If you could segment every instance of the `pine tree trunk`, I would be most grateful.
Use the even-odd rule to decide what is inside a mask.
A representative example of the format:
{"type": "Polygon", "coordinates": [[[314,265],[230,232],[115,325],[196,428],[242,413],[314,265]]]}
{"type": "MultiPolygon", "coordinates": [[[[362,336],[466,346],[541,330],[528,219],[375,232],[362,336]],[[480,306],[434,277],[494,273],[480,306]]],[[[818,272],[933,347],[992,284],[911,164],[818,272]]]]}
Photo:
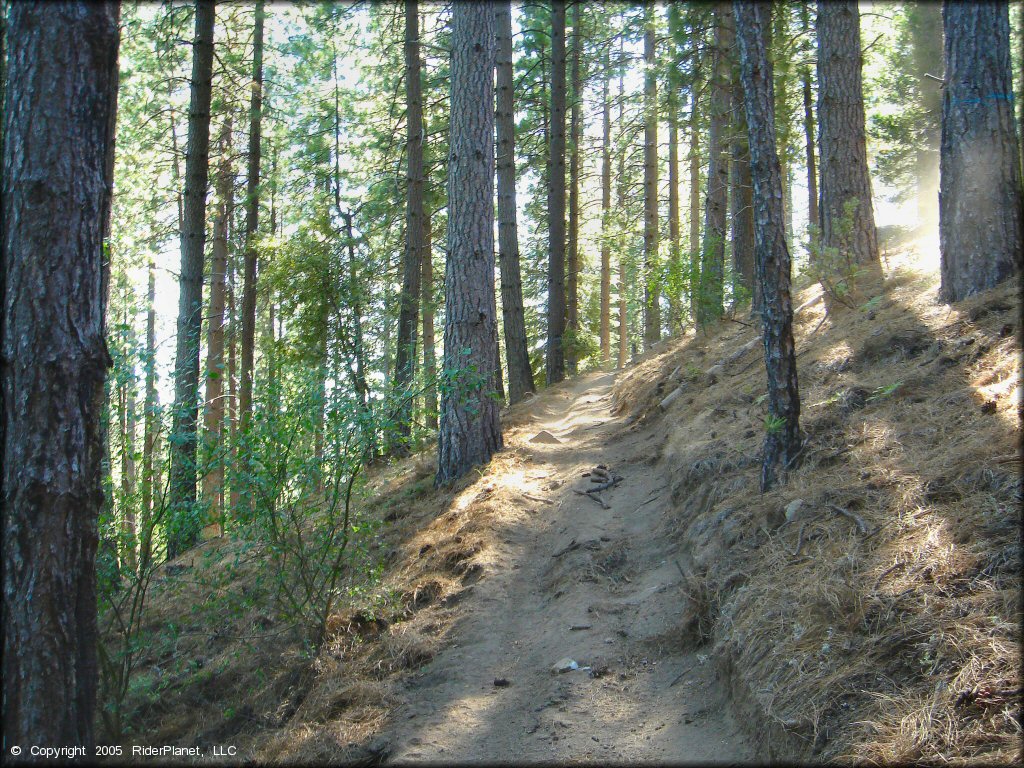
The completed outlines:
{"type": "Polygon", "coordinates": [[[657,90],[656,49],[653,1],[649,0],[645,3],[644,58],[645,66],[644,95],[644,305],[644,345],[647,349],[661,339],[660,294],[661,277],[658,250],[659,246],[658,229],[658,202],[657,125],[658,119],[657,90]]]}
{"type": "Polygon", "coordinates": [[[704,242],[702,246],[697,316],[699,325],[704,327],[720,318],[724,311],[724,263],[728,177],[728,146],[726,141],[731,101],[728,53],[733,43],[732,11],[728,4],[719,2],[715,6],[715,34],[713,71],[711,83],[709,146],[709,164],[705,210],[704,242]]]}
{"type": "Polygon", "coordinates": [[[611,357],[610,323],[611,303],[611,221],[611,108],[609,96],[610,84],[610,45],[605,48],[603,63],[602,123],[602,217],[601,222],[600,345],[602,365],[608,365],[611,357]]]}
{"type": "Polygon", "coordinates": [[[568,262],[566,279],[567,304],[566,319],[572,342],[566,350],[566,363],[569,374],[576,375],[578,368],[576,344],[579,325],[578,310],[578,280],[580,265],[578,242],[579,226],[580,164],[580,144],[582,136],[581,107],[580,47],[582,43],[580,28],[580,4],[576,2],[573,6],[571,85],[572,100],[570,115],[569,219],[567,253],[568,262]]]}
{"type": "MultiPolygon", "coordinates": [[[[257,0],[254,12],[253,61],[253,79],[250,103],[248,157],[246,192],[242,300],[241,304],[240,377],[238,408],[238,434],[241,441],[246,441],[250,429],[253,393],[256,313],[257,267],[256,235],[258,229],[261,143],[263,68],[264,0],[257,0]]],[[[247,450],[244,457],[238,456],[236,483],[239,491],[240,512],[243,518],[248,517],[252,510],[252,500],[249,489],[250,462],[247,450]]]]}
{"type": "Polygon", "coordinates": [[[503,446],[498,406],[487,386],[498,361],[495,294],[493,288],[494,262],[493,234],[494,166],[494,85],[495,42],[491,19],[493,10],[486,4],[455,3],[452,12],[451,99],[450,120],[448,258],[446,270],[444,371],[458,373],[442,395],[440,418],[437,485],[447,484],[469,472],[475,466],[486,462],[503,446]]]}
{"type": "MultiPolygon", "coordinates": [[[[229,441],[229,451],[226,464],[234,469],[238,466],[238,418],[239,414],[238,399],[238,356],[237,352],[238,342],[238,318],[235,286],[236,258],[229,259],[226,293],[227,311],[230,321],[227,337],[227,375],[228,391],[227,414],[227,430],[229,441]]],[[[227,506],[230,510],[237,510],[239,506],[239,485],[235,477],[232,477],[230,483],[231,490],[227,506]]],[[[233,218],[229,231],[234,231],[235,226],[233,218]]]]}
{"type": "Polygon", "coordinates": [[[168,504],[170,515],[167,537],[168,559],[173,559],[198,543],[201,528],[196,503],[197,467],[197,424],[199,407],[200,339],[202,319],[202,301],[206,232],[206,203],[209,169],[209,139],[214,41],[214,3],[210,0],[197,0],[185,169],[184,226],[181,232],[181,267],[175,367],[175,390],[170,447],[170,484],[168,504]]]}
{"type": "Polygon", "coordinates": [[[225,332],[225,305],[228,252],[228,227],[233,215],[233,187],[234,177],[231,165],[231,145],[232,125],[230,113],[224,124],[219,144],[221,156],[216,185],[217,202],[217,216],[214,221],[211,260],[207,349],[206,406],[204,417],[205,438],[212,465],[203,479],[203,497],[210,509],[210,518],[203,532],[204,539],[223,535],[223,498],[225,467],[223,430],[225,422],[224,401],[224,381],[226,370],[224,354],[225,332]]]}
{"type": "MultiPolygon", "coordinates": [[[[369,403],[369,387],[365,372],[365,353],[362,326],[362,281],[359,274],[359,266],[355,256],[355,241],[353,231],[353,214],[350,210],[342,212],[339,206],[339,214],[344,219],[348,256],[347,290],[352,328],[352,365],[350,369],[353,388],[359,400],[361,409],[365,416],[370,416],[369,403]]],[[[377,456],[376,436],[372,426],[368,422],[364,427],[364,438],[368,457],[377,456]]]]}
{"type": "Polygon", "coordinates": [[[97,622],[96,557],[99,515],[103,499],[101,475],[104,380],[111,361],[104,342],[104,235],[109,232],[114,126],[118,77],[119,3],[69,2],[11,5],[7,12],[8,52],[2,159],[2,246],[0,250],[0,498],[3,509],[3,711],[4,751],[21,744],[28,763],[30,745],[76,745],[93,755],[97,673],[97,622]]]}
{"type": "Polygon", "coordinates": [[[742,88],[737,79],[732,92],[732,132],[731,145],[732,159],[730,171],[730,201],[731,209],[734,306],[739,296],[745,302],[749,297],[752,301],[752,311],[760,311],[760,301],[755,300],[755,247],[753,193],[750,164],[750,153],[742,88]]]}
{"type": "Polygon", "coordinates": [[[495,4],[496,64],[496,113],[497,155],[496,160],[498,232],[503,322],[510,404],[515,404],[535,389],[529,357],[522,294],[516,203],[515,129],[514,116],[514,78],[512,52],[511,4],[509,0],[495,4]]]}
{"type": "Polygon", "coordinates": [[[822,245],[824,249],[836,249],[821,268],[827,272],[849,274],[857,265],[880,266],[877,236],[874,222],[871,184],[867,164],[865,136],[865,117],[861,70],[862,62],[858,7],[854,0],[818,0],[818,104],[820,167],[820,213],[822,224],[822,245]]]}
{"type": "Polygon", "coordinates": [[[148,268],[146,342],[144,411],[143,424],[143,459],[140,515],[143,529],[146,531],[154,513],[153,504],[156,488],[156,478],[154,470],[158,426],[157,421],[157,411],[159,406],[155,365],[156,347],[155,274],[156,268],[155,261],[150,257],[148,268]]]}
{"type": "Polygon", "coordinates": [[[942,97],[941,84],[932,78],[941,76],[943,39],[941,7],[939,3],[917,1],[908,7],[908,24],[911,34],[911,46],[920,101],[918,107],[924,118],[920,126],[921,136],[915,151],[915,171],[917,186],[918,225],[929,232],[935,232],[937,224],[942,97]]]}
{"type": "Polygon", "coordinates": [[[421,288],[422,263],[425,243],[424,163],[423,159],[424,137],[418,4],[417,0],[408,0],[405,4],[405,74],[406,88],[407,164],[406,233],[396,352],[394,386],[397,394],[403,398],[396,416],[396,439],[391,448],[392,454],[404,454],[408,452],[408,442],[411,432],[412,402],[402,394],[412,387],[416,353],[416,329],[421,288]]]}
{"type": "Polygon", "coordinates": [[[799,413],[800,405],[792,325],[792,306],[790,290],[790,258],[783,229],[781,168],[775,144],[774,106],[772,77],[764,31],[769,22],[770,5],[736,0],[734,7],[748,129],[755,214],[758,283],[763,293],[762,313],[770,415],[773,422],[767,430],[760,484],[762,492],[769,490],[790,467],[800,449],[799,413]]]}
{"type": "MultiPolygon", "coordinates": [[[[812,237],[811,232],[820,231],[820,221],[818,203],[818,190],[815,145],[815,132],[810,67],[805,65],[801,69],[805,140],[805,159],[807,174],[808,206],[808,236],[812,237]]],[[[801,21],[804,34],[810,35],[810,27],[808,3],[804,2],[801,6],[801,21]]]]}
{"type": "Polygon", "coordinates": [[[674,335],[682,331],[683,323],[681,296],[679,289],[682,271],[679,183],[678,91],[670,79],[668,101],[669,145],[669,238],[670,242],[668,291],[669,311],[669,334],[674,335]]]}
{"type": "MultiPolygon", "coordinates": [[[[624,368],[628,362],[629,346],[627,293],[626,250],[625,237],[620,233],[618,255],[618,369],[624,368]]],[[[617,124],[620,135],[619,150],[617,160],[617,210],[624,216],[626,195],[625,186],[625,144],[620,138],[625,131],[624,106],[624,79],[625,65],[623,39],[620,35],[619,42],[618,117],[617,124]]],[[[619,227],[624,227],[626,222],[622,221],[619,227]]]]}
{"type": "Polygon", "coordinates": [[[990,288],[1020,271],[1024,257],[1024,203],[1022,199],[1018,144],[1014,125],[1008,8],[1006,2],[985,3],[946,3],[943,12],[945,39],[945,86],[942,108],[940,216],[941,283],[940,300],[952,303],[990,288]]]}
{"type": "Polygon", "coordinates": [[[422,261],[421,296],[422,348],[423,368],[426,385],[424,393],[424,422],[427,429],[436,430],[438,425],[437,418],[438,402],[435,381],[437,376],[435,347],[434,284],[432,253],[432,242],[430,217],[425,204],[424,208],[425,234],[425,247],[422,261]]]}
{"type": "Polygon", "coordinates": [[[690,224],[689,239],[689,295],[691,319],[696,324],[698,317],[698,308],[700,304],[700,171],[701,161],[700,157],[699,128],[697,102],[697,84],[695,79],[691,92],[691,108],[689,124],[690,138],[688,157],[689,161],[690,194],[689,207],[690,224]]]}
{"type": "Polygon", "coordinates": [[[564,380],[565,375],[564,335],[566,314],[565,266],[565,209],[566,177],[565,160],[566,148],[565,125],[566,91],[565,9],[565,0],[552,0],[552,27],[551,122],[549,135],[548,182],[548,237],[549,243],[546,374],[548,385],[564,380]]]}
{"type": "MultiPolygon", "coordinates": [[[[122,404],[121,410],[122,484],[122,512],[119,550],[122,563],[131,571],[136,570],[137,560],[135,551],[136,535],[136,520],[134,500],[137,481],[137,475],[135,457],[135,446],[137,430],[136,398],[134,368],[132,368],[127,379],[119,386],[122,404]]],[[[127,294],[124,298],[123,328],[132,329],[134,324],[128,310],[130,302],[127,294]]],[[[134,330],[129,330],[128,343],[134,348],[134,330]]]]}

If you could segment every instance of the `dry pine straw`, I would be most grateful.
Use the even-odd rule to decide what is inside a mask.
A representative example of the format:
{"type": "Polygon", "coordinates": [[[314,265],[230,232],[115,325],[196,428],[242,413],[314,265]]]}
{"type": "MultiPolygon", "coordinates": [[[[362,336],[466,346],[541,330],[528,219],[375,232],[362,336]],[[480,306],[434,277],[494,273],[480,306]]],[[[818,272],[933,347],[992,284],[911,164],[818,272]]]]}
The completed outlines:
{"type": "MultiPolygon", "coordinates": [[[[908,255],[885,280],[862,286],[861,308],[811,306],[797,318],[796,335],[805,445],[802,461],[785,486],[762,496],[756,487],[765,404],[757,402],[765,387],[760,347],[730,365],[714,384],[702,373],[753,337],[757,330],[726,323],[707,336],[690,335],[650,354],[620,380],[615,393],[619,408],[644,421],[660,420],[666,435],[660,466],[673,477],[675,508],[664,524],[712,594],[714,653],[754,696],[759,713],[788,732],[790,756],[875,764],[897,762],[1005,763],[1020,757],[1021,650],[1020,515],[1020,309],[1015,281],[952,307],[937,304],[935,276],[915,271],[908,255]],[[685,393],[662,415],[657,405],[679,382],[689,380],[685,393]],[[794,498],[804,501],[788,523],[783,510],[794,498]]],[[[795,298],[798,305],[819,290],[812,285],[795,298]]]]}
{"type": "Polygon", "coordinates": [[[133,683],[132,726],[141,742],[183,745],[234,743],[240,759],[261,763],[334,764],[375,759],[374,740],[399,698],[395,690],[402,678],[426,664],[445,644],[457,603],[481,576],[499,526],[512,526],[525,513],[514,482],[502,480],[522,473],[526,464],[515,448],[500,453],[482,475],[473,474],[446,490],[432,490],[433,458],[427,454],[372,470],[367,503],[387,521],[378,548],[389,567],[372,603],[345,606],[328,620],[328,642],[313,660],[303,654],[297,637],[273,618],[257,587],[261,558],[229,537],[206,542],[174,563],[185,570],[172,576],[158,574],[146,613],[147,628],[158,636],[173,621],[184,630],[171,642],[154,642],[133,683]],[[227,593],[252,596],[252,606],[233,616],[206,610],[227,593]],[[208,596],[198,613],[192,612],[198,595],[208,596]]]}
{"type": "MultiPolygon", "coordinates": [[[[1016,286],[1006,286],[950,308],[934,303],[935,279],[898,263],[885,283],[865,287],[867,310],[810,306],[797,319],[797,343],[806,449],[787,485],[761,497],[755,485],[765,410],[760,346],[727,366],[712,385],[702,373],[756,335],[756,329],[726,322],[706,336],[689,335],[663,344],[621,375],[614,392],[618,410],[662,428],[665,441],[653,471],[668,474],[675,505],[663,524],[678,546],[696,606],[696,632],[745,684],[761,714],[794,736],[788,755],[876,763],[899,761],[1005,762],[1018,756],[1020,667],[1019,428],[1018,404],[1020,328],[1016,286]],[[657,404],[683,380],[688,390],[662,416],[657,404]],[[858,532],[852,518],[829,511],[831,503],[864,520],[871,537],[858,532]],[[796,497],[805,501],[788,524],[782,509],[796,497]]],[[[305,763],[360,760],[396,700],[395,684],[444,645],[456,602],[485,568],[497,528],[513,524],[522,504],[504,480],[524,471],[523,456],[514,448],[500,453],[485,471],[441,492],[430,489],[433,465],[427,454],[373,471],[370,496],[387,523],[380,546],[389,568],[375,605],[347,607],[331,618],[329,642],[314,661],[302,657],[288,635],[278,635],[259,605],[212,625],[196,619],[170,648],[158,644],[133,687],[136,731],[152,744],[235,743],[246,760],[305,763]],[[150,694],[174,663],[186,669],[158,697],[150,694]]],[[[186,575],[158,584],[146,618],[155,629],[189,615],[198,590],[186,575]]],[[[252,590],[260,563],[252,554],[221,590],[252,590]]],[[[235,559],[235,543],[222,539],[202,545],[196,560],[209,548],[214,572],[235,559]]],[[[529,422],[529,407],[514,409],[505,422],[510,439],[529,422]]],[[[796,296],[797,305],[814,296],[814,285],[796,296]]]]}

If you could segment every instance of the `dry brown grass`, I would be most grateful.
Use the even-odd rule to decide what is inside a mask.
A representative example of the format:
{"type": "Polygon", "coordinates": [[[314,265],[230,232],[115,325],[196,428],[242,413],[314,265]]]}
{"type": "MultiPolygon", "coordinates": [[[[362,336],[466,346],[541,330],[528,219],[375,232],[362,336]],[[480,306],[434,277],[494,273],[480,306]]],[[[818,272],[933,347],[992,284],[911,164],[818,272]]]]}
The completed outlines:
{"type": "MultiPolygon", "coordinates": [[[[878,763],[906,762],[1005,763],[1020,758],[1021,649],[1020,514],[1020,309],[1015,282],[950,308],[936,303],[936,280],[904,254],[886,281],[862,287],[870,302],[861,309],[810,307],[797,318],[797,346],[806,448],[787,485],[762,496],[756,489],[766,392],[759,348],[718,370],[714,382],[704,373],[757,333],[728,323],[707,337],[691,336],[641,362],[617,383],[616,402],[640,419],[659,419],[658,403],[680,382],[690,382],[661,420],[669,434],[661,463],[671,474],[675,508],[665,527],[715,606],[714,652],[736,691],[753,700],[742,703],[765,755],[878,763]],[[795,498],[804,502],[789,521],[783,510],[795,498]]],[[[796,298],[798,305],[819,290],[811,286],[796,298]]]]}

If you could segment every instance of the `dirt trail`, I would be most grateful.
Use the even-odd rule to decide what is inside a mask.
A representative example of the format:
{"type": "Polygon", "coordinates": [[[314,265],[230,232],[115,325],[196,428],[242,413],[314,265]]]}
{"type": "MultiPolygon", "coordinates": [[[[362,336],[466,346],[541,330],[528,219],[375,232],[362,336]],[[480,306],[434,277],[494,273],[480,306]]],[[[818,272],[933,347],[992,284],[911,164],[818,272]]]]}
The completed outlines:
{"type": "Polygon", "coordinates": [[[485,574],[460,604],[461,610],[442,652],[407,684],[404,705],[395,713],[388,737],[393,761],[483,762],[592,760],[597,761],[743,761],[753,757],[726,708],[725,693],[705,657],[687,649],[680,638],[681,576],[659,522],[670,502],[667,481],[649,459],[661,440],[658,426],[647,430],[610,415],[614,375],[595,372],[538,396],[531,406],[531,422],[507,430],[507,445],[528,459],[519,475],[491,477],[497,492],[509,495],[508,525],[499,525],[484,559],[485,574]],[[603,463],[625,480],[602,494],[610,509],[572,491],[591,487],[581,473],[603,463]],[[566,656],[591,669],[552,674],[551,667],[566,656]],[[532,439],[544,431],[557,439],[532,439]],[[509,681],[506,687],[495,686],[496,677],[509,681]]]}

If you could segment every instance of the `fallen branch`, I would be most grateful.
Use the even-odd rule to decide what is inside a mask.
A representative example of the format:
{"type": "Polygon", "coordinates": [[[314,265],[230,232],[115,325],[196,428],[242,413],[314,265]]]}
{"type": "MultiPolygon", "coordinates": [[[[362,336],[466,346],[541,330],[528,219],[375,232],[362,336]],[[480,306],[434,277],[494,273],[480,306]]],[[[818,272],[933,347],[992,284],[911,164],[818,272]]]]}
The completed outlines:
{"type": "Polygon", "coordinates": [[[572,489],[574,493],[583,496],[590,498],[596,503],[600,505],[604,509],[610,509],[610,506],[606,504],[603,500],[596,496],[592,495],[591,491],[584,492],[576,489],[572,489]]]}
{"type": "Polygon", "coordinates": [[[633,515],[637,512],[644,506],[660,499],[660,496],[652,496],[652,497],[643,502],[634,510],[633,515]]]}
{"type": "Polygon", "coordinates": [[[520,494],[525,498],[529,500],[540,502],[549,505],[554,504],[553,500],[543,497],[524,492],[520,494]]]}
{"type": "Polygon", "coordinates": [[[682,671],[669,685],[669,687],[672,687],[682,680],[685,675],[693,669],[695,665],[691,665],[682,671]]]}
{"type": "Polygon", "coordinates": [[[557,558],[569,552],[579,548],[580,546],[576,539],[572,539],[570,543],[565,547],[561,550],[555,553],[550,557],[557,558]]]}
{"type": "Polygon", "coordinates": [[[623,478],[619,476],[615,476],[603,481],[599,481],[599,485],[585,492],[589,494],[598,492],[615,486],[621,482],[623,478]]]}
{"type": "Polygon", "coordinates": [[[835,512],[840,514],[855,522],[860,534],[867,534],[868,528],[863,519],[856,514],[834,504],[828,504],[828,507],[835,512]]]}
{"type": "Polygon", "coordinates": [[[799,530],[797,544],[795,550],[791,553],[793,557],[799,556],[799,554],[803,545],[803,536],[806,523],[802,523],[799,530]]]}

